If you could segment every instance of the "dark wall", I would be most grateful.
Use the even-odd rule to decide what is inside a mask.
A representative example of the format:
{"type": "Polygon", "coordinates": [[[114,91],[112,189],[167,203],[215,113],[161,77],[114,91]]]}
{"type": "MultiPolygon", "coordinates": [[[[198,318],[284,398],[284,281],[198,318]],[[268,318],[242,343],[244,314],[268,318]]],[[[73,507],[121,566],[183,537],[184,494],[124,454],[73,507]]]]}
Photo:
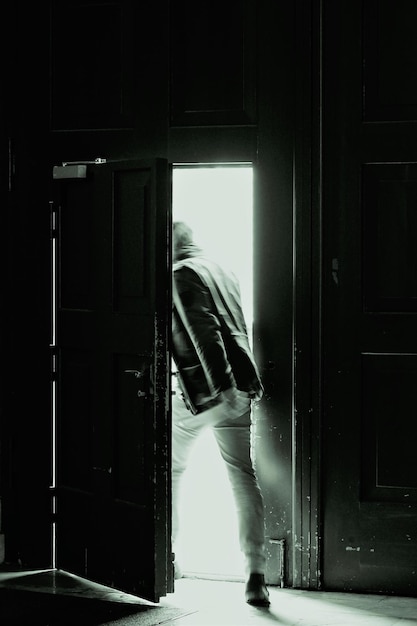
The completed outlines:
{"type": "Polygon", "coordinates": [[[291,3],[264,3],[260,12],[258,52],[258,79],[259,93],[258,142],[255,175],[254,261],[255,311],[255,347],[261,367],[266,393],[255,414],[257,419],[255,452],[258,472],[261,480],[266,504],[267,547],[269,556],[268,570],[270,579],[277,581],[277,568],[280,562],[276,544],[269,541],[286,540],[287,558],[285,564],[287,583],[292,582],[292,433],[293,283],[292,268],[293,256],[293,161],[295,134],[295,6],[291,3]],[[282,33],[277,37],[277,28],[282,33]]]}
{"type": "Polygon", "coordinates": [[[45,156],[45,129],[48,123],[48,53],[47,40],[32,29],[34,20],[48,18],[33,6],[23,8],[15,2],[7,11],[2,42],[5,48],[2,60],[5,65],[6,84],[2,101],[7,113],[2,118],[2,159],[8,176],[1,179],[2,209],[1,245],[3,257],[1,328],[2,377],[1,382],[1,461],[2,529],[6,536],[6,558],[15,561],[24,555],[44,567],[50,563],[50,529],[45,523],[45,516],[50,511],[49,495],[46,488],[50,483],[51,461],[51,419],[49,378],[50,364],[50,297],[49,200],[45,187],[47,164],[45,156]]]}
{"type": "MultiPolygon", "coordinates": [[[[266,531],[268,539],[287,540],[286,583],[292,582],[292,384],[293,250],[293,157],[295,134],[295,64],[309,61],[296,55],[295,42],[296,15],[293,3],[276,3],[265,0],[197,3],[187,1],[146,6],[135,2],[83,3],[74,0],[43,8],[36,30],[31,28],[35,9],[17,5],[13,19],[17,31],[8,43],[18,50],[7,130],[13,145],[12,191],[8,194],[8,220],[3,237],[7,244],[5,271],[7,303],[2,322],[7,380],[2,396],[2,446],[6,451],[2,463],[2,493],[7,505],[2,512],[9,557],[37,566],[49,559],[50,409],[49,381],[50,277],[49,208],[52,164],[82,159],[167,157],[171,163],[249,161],[254,164],[254,204],[255,348],[265,386],[265,398],[256,410],[256,461],[266,501],[266,531]],[[34,526],[38,528],[36,550],[32,541],[34,526]]],[[[268,543],[270,580],[277,583],[279,566],[276,544],[268,543]]]]}

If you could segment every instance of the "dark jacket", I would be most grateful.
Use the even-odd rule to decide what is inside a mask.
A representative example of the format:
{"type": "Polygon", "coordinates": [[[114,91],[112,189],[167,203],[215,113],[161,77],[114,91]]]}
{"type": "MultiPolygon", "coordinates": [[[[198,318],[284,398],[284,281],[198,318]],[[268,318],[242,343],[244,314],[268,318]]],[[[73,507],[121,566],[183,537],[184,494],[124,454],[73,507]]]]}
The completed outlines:
{"type": "Polygon", "coordinates": [[[233,387],[248,393],[249,397],[258,400],[262,397],[263,389],[257,367],[249,344],[246,325],[242,310],[239,285],[235,276],[223,270],[219,265],[203,255],[201,250],[190,245],[173,265],[173,304],[172,327],[173,356],[181,389],[188,408],[194,413],[199,413],[221,402],[221,392],[233,387]]]}

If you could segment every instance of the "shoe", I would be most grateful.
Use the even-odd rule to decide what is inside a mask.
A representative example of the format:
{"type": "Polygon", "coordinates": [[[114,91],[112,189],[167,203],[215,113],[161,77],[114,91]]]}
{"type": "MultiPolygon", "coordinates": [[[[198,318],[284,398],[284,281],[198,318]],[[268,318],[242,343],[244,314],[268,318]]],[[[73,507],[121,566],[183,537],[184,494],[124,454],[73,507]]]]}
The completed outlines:
{"type": "Polygon", "coordinates": [[[269,594],[265,582],[264,575],[257,573],[252,573],[249,578],[246,584],[245,593],[245,598],[247,603],[253,606],[265,607],[270,605],[269,594]]]}

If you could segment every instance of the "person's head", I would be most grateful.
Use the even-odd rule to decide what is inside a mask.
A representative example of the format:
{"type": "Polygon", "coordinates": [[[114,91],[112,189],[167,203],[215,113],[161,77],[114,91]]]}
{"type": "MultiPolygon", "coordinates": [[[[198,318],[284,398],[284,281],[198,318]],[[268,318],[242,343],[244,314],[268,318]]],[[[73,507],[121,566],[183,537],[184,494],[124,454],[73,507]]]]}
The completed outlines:
{"type": "Polygon", "coordinates": [[[173,241],[172,243],[173,257],[174,262],[178,257],[183,249],[193,244],[193,231],[185,222],[177,221],[173,223],[173,241]]]}

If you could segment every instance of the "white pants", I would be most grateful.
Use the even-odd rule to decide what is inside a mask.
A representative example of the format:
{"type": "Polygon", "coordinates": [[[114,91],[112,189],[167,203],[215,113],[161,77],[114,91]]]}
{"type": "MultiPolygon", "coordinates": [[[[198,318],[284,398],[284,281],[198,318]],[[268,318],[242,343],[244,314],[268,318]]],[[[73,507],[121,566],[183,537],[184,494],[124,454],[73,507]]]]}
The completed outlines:
{"type": "Polygon", "coordinates": [[[254,469],[251,456],[251,411],[250,400],[246,397],[242,397],[240,410],[235,415],[230,415],[225,402],[201,414],[193,415],[186,407],[177,389],[172,398],[173,415],[172,436],[172,540],[174,553],[179,530],[179,504],[181,478],[187,467],[189,455],[193,444],[204,428],[211,427],[226,466],[234,497],[237,513],[240,548],[245,558],[246,575],[254,572],[265,574],[265,549],[264,504],[254,469]]]}

